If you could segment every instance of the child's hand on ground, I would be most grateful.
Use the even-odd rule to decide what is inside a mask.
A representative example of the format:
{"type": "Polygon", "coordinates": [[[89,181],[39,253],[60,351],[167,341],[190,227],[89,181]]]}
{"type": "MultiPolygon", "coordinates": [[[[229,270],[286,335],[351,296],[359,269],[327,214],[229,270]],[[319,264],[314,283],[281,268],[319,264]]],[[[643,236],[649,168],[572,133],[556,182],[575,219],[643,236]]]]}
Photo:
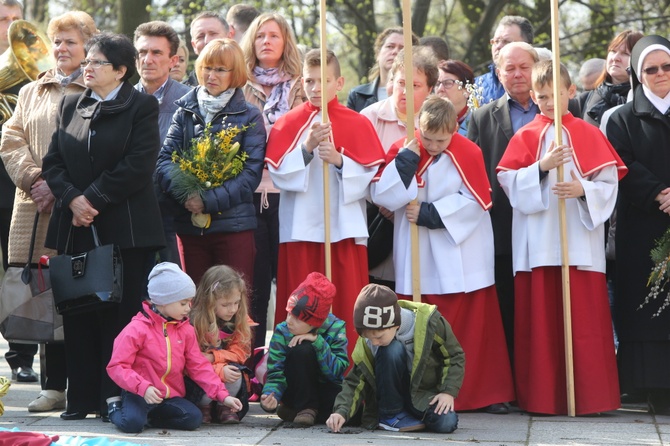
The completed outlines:
{"type": "Polygon", "coordinates": [[[238,412],[239,411],[243,408],[242,404],[239,399],[231,396],[229,396],[224,399],[223,404],[228,407],[234,412],[238,412]]]}
{"type": "Polygon", "coordinates": [[[312,124],[312,125],[308,131],[307,137],[304,143],[306,149],[310,154],[319,144],[319,143],[328,139],[330,134],[331,128],[331,123],[324,124],[317,122],[312,124]]]}
{"type": "Polygon", "coordinates": [[[237,367],[229,365],[225,365],[223,369],[224,369],[224,382],[227,383],[232,383],[238,380],[241,376],[241,372],[237,367]]]}
{"type": "Polygon", "coordinates": [[[454,397],[449,394],[445,393],[439,393],[429,402],[430,406],[435,404],[434,412],[439,415],[441,415],[450,411],[453,411],[454,407],[454,397]]]}
{"type": "Polygon", "coordinates": [[[289,341],[288,346],[290,348],[294,347],[297,345],[301,344],[301,342],[305,340],[313,342],[317,341],[316,340],[317,335],[313,333],[309,333],[305,334],[292,336],[294,337],[289,341]]]}
{"type": "Polygon", "coordinates": [[[157,388],[153,386],[149,386],[146,391],[144,397],[145,401],[149,404],[160,404],[163,400],[163,399],[160,392],[157,388]]]}
{"type": "Polygon", "coordinates": [[[343,418],[340,414],[334,413],[332,413],[326,422],[327,427],[331,429],[332,432],[336,433],[340,432],[340,430],[345,421],[344,416],[343,418]]]}
{"type": "Polygon", "coordinates": [[[323,161],[333,165],[337,167],[337,168],[341,168],[343,163],[343,158],[341,154],[337,151],[333,143],[327,140],[325,141],[321,141],[318,146],[318,155],[323,161]]]}
{"type": "Polygon", "coordinates": [[[420,156],[420,149],[416,138],[413,138],[410,142],[405,141],[404,148],[405,149],[409,150],[420,156]]]}
{"type": "Polygon", "coordinates": [[[416,224],[418,220],[419,215],[421,206],[420,203],[412,203],[414,202],[410,203],[406,206],[406,216],[409,222],[412,223],[416,224]]]}
{"type": "Polygon", "coordinates": [[[263,410],[271,412],[275,410],[277,407],[278,403],[274,395],[274,393],[269,393],[271,394],[265,394],[261,395],[260,399],[260,403],[263,410]]]}
{"type": "Polygon", "coordinates": [[[556,183],[552,189],[556,195],[560,198],[564,199],[571,198],[577,198],[582,197],[585,193],[582,185],[574,171],[570,172],[573,181],[562,182],[556,183]]]}
{"type": "Polygon", "coordinates": [[[540,161],[540,168],[543,172],[547,172],[555,168],[568,162],[572,156],[572,148],[566,145],[563,145],[555,147],[555,143],[553,141],[546,153],[540,161]]]}
{"type": "Polygon", "coordinates": [[[657,195],[656,199],[659,203],[659,210],[667,214],[670,214],[670,188],[666,188],[657,195]]]}

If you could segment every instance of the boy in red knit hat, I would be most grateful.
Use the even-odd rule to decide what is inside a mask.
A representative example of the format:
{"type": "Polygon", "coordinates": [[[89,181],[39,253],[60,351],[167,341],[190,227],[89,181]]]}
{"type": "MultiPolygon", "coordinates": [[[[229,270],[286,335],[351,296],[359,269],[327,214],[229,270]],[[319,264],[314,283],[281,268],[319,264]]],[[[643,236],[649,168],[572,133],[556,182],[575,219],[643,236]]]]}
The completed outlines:
{"type": "Polygon", "coordinates": [[[349,364],[347,353],[347,341],[344,321],[329,313],[336,291],[335,287],[322,273],[312,272],[306,278],[290,295],[286,309],[287,313],[286,321],[278,324],[270,341],[267,378],[260,401],[262,408],[269,412],[277,411],[279,417],[283,420],[306,426],[324,422],[331,412],[335,398],[340,391],[344,373],[349,364]]]}

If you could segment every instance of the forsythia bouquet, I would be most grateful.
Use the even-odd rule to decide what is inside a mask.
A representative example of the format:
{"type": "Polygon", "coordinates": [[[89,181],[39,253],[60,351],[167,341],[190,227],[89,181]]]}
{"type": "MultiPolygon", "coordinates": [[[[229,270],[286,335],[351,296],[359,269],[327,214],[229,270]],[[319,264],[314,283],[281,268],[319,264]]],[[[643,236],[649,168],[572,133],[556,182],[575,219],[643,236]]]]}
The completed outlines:
{"type": "MultiPolygon", "coordinates": [[[[171,172],[172,192],[175,198],[181,203],[197,194],[201,196],[204,191],[212,189],[222,185],[225,181],[235,177],[242,171],[248,155],[245,151],[240,152],[240,142],[231,143],[233,139],[240,133],[246,130],[248,126],[239,127],[225,124],[222,130],[216,133],[211,133],[211,122],[205,128],[203,135],[191,140],[191,145],[180,154],[176,150],[172,155],[172,167],[171,172]]],[[[192,221],[195,226],[203,228],[209,227],[212,217],[208,214],[193,214],[192,221]]]]}
{"type": "MultiPolygon", "coordinates": [[[[656,241],[655,247],[651,250],[650,255],[655,265],[653,267],[648,280],[647,286],[651,286],[651,290],[640,306],[640,308],[654,300],[663,292],[670,279],[670,228],[668,228],[662,237],[656,241]]],[[[658,316],[662,311],[670,305],[670,291],[668,291],[663,301],[654,316],[658,316]]]]}

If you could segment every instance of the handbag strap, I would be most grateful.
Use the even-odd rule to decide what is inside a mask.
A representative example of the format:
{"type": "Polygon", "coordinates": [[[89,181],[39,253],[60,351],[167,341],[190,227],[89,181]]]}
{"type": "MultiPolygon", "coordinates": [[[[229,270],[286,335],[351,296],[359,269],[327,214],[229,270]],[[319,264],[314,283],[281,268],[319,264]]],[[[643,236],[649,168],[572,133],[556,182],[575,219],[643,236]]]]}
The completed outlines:
{"type": "Polygon", "coordinates": [[[21,279],[24,284],[29,284],[32,278],[31,263],[34,251],[34,248],[40,212],[36,212],[30,241],[28,259],[26,265],[25,265],[21,275],[21,279]]]}
{"type": "MultiPolygon", "coordinates": [[[[95,247],[100,247],[101,245],[95,225],[91,222],[90,227],[92,231],[94,244],[95,247]]],[[[71,237],[73,232],[73,227],[71,224],[69,229],[65,247],[65,252],[67,253],[70,246],[71,237]]],[[[37,226],[36,222],[33,232],[33,236],[35,235],[35,231],[37,226]]],[[[74,247],[73,245],[72,248],[73,249],[68,252],[72,252],[74,247]]],[[[74,241],[71,242],[74,244],[74,241]]],[[[32,250],[32,244],[31,247],[32,250]]]]}

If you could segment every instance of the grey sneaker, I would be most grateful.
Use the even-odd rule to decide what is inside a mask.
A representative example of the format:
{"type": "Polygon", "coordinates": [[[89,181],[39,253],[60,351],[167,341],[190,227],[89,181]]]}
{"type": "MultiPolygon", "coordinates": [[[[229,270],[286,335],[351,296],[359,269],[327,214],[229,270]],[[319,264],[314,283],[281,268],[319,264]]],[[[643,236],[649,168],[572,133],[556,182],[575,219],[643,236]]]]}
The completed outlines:
{"type": "Polygon", "coordinates": [[[37,398],[29,403],[27,407],[29,412],[42,412],[65,409],[66,405],[66,398],[65,391],[47,390],[42,390],[37,398]]]}

